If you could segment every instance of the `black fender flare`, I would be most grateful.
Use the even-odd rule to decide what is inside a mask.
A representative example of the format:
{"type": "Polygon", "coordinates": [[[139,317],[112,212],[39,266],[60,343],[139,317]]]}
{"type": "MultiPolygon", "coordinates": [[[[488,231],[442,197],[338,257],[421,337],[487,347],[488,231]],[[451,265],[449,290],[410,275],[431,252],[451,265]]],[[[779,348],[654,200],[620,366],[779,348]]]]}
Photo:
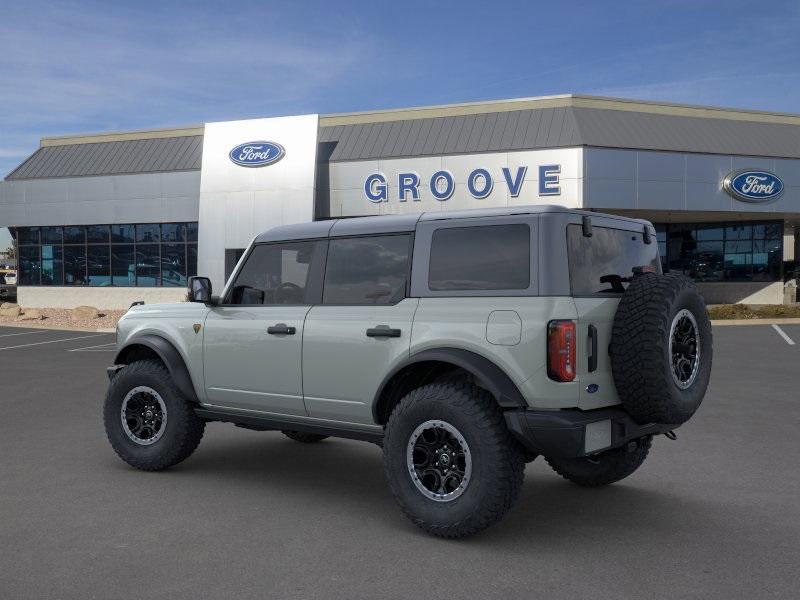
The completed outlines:
{"type": "Polygon", "coordinates": [[[115,364],[127,364],[123,359],[126,351],[133,346],[144,346],[156,353],[167,368],[173,381],[183,395],[190,401],[199,402],[189,371],[183,358],[179,352],[171,342],[160,336],[153,334],[145,334],[130,339],[118,352],[115,358],[115,364]]]}
{"type": "Polygon", "coordinates": [[[504,408],[514,408],[527,407],[527,403],[518,388],[504,370],[487,358],[472,351],[456,348],[445,348],[428,349],[414,354],[393,369],[382,381],[373,399],[372,410],[375,422],[379,421],[377,411],[380,399],[387,385],[397,373],[408,367],[418,363],[431,362],[439,362],[448,363],[463,369],[473,375],[482,387],[491,393],[497,401],[498,405],[504,408]]]}

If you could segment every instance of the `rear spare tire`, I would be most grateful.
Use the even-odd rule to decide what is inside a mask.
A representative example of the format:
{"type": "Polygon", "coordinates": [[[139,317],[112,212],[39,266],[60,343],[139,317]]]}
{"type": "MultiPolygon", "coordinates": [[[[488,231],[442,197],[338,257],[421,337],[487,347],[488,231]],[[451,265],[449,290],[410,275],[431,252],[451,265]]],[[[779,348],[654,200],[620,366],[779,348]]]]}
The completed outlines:
{"type": "Polygon", "coordinates": [[[614,319],[611,342],[609,350],[613,377],[617,392],[625,409],[638,423],[682,424],[692,416],[702,401],[709,383],[712,361],[712,332],[704,301],[694,283],[683,275],[672,273],[664,274],[644,273],[635,276],[622,297],[614,319]]]}

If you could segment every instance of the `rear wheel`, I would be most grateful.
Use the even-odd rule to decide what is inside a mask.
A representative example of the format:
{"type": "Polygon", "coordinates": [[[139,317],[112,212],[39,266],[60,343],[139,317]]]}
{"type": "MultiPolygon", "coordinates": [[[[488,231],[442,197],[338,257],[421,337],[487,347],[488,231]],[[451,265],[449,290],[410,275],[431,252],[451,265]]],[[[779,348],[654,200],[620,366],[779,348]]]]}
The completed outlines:
{"type": "Polygon", "coordinates": [[[473,534],[499,521],[511,507],[519,493],[524,478],[524,456],[521,448],[508,432],[501,412],[488,392],[465,380],[436,382],[413,390],[400,401],[389,418],[383,444],[385,473],[393,495],[407,517],[426,532],[442,537],[455,538],[473,534]]]}
{"type": "Polygon", "coordinates": [[[648,436],[632,441],[623,447],[610,450],[591,456],[565,459],[561,458],[546,458],[547,463],[562,477],[578,485],[586,487],[598,487],[610,484],[625,478],[635,472],[644,461],[648,454],[651,444],[652,436],[648,436]]]}
{"type": "Polygon", "coordinates": [[[282,433],[287,437],[293,440],[303,443],[316,443],[328,438],[330,436],[317,434],[301,432],[289,430],[282,430],[282,433]]]}
{"type": "Polygon", "coordinates": [[[166,469],[188,458],[197,447],[204,433],[205,422],[196,416],[192,404],[183,397],[173,382],[168,371],[160,362],[153,360],[144,360],[132,363],[121,370],[113,377],[108,390],[104,406],[104,421],[107,437],[117,455],[128,464],[139,469],[151,471],[166,469]]]}

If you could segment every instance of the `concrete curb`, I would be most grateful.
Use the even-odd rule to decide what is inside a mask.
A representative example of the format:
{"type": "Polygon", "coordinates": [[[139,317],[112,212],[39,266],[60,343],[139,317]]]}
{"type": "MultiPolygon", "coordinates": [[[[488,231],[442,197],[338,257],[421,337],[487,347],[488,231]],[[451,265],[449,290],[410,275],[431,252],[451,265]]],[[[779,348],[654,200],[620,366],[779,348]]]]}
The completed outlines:
{"type": "Polygon", "coordinates": [[[711,324],[714,326],[737,326],[741,325],[745,326],[750,325],[770,325],[774,324],[778,325],[785,324],[787,325],[800,324],[800,318],[760,318],[756,319],[733,319],[711,320],[711,324]]]}
{"type": "Polygon", "coordinates": [[[68,326],[46,324],[41,321],[33,321],[29,322],[14,322],[8,323],[0,322],[0,327],[7,327],[26,328],[63,331],[106,333],[115,333],[116,330],[111,328],[99,328],[95,329],[79,328],[68,326]]]}

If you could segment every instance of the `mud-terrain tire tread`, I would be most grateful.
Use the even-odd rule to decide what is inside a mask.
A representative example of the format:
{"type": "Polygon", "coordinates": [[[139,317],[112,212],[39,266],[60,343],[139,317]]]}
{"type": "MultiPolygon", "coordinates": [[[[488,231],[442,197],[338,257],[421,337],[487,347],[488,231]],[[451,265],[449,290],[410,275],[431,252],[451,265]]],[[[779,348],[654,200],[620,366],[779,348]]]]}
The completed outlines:
{"type": "MultiPolygon", "coordinates": [[[[175,465],[188,458],[198,446],[203,436],[206,422],[195,414],[192,403],[185,398],[174,383],[166,367],[158,361],[150,359],[133,362],[117,372],[111,380],[104,407],[104,421],[107,438],[113,449],[122,460],[135,468],[146,471],[160,471],[175,465]],[[172,443],[160,448],[161,452],[156,456],[148,456],[129,451],[124,432],[115,428],[119,419],[119,404],[113,401],[116,394],[124,395],[129,388],[136,386],[134,382],[143,377],[156,377],[162,389],[158,390],[165,402],[169,403],[167,414],[168,426],[176,426],[170,436],[172,443]]],[[[166,434],[154,446],[166,441],[166,434]]]]}
{"type": "Polygon", "coordinates": [[[635,277],[622,297],[614,319],[609,353],[615,387],[625,409],[639,423],[681,424],[688,420],[698,408],[708,384],[712,357],[711,328],[703,300],[694,282],[681,274],[673,273],[662,274],[646,273],[635,277]],[[670,309],[684,290],[696,296],[696,308],[692,311],[702,335],[701,344],[702,350],[700,371],[692,388],[700,388],[692,392],[701,400],[688,404],[676,403],[669,396],[671,390],[677,390],[670,374],[666,347],[673,315],[670,309]]]}
{"type": "Polygon", "coordinates": [[[635,442],[636,448],[630,451],[624,447],[610,450],[589,458],[575,458],[563,459],[545,457],[546,461],[555,472],[565,479],[582,487],[599,487],[611,484],[626,478],[637,470],[648,456],[652,441],[652,436],[647,436],[635,442]],[[589,461],[597,461],[597,465],[589,461]]]}
{"type": "MultiPolygon", "coordinates": [[[[501,411],[491,394],[465,378],[458,378],[431,383],[412,390],[396,405],[389,418],[384,439],[384,468],[391,492],[406,517],[423,530],[433,535],[444,538],[460,538],[474,534],[498,522],[509,510],[517,499],[523,483],[525,462],[522,448],[508,431],[501,411]],[[405,460],[408,438],[402,434],[398,425],[409,418],[408,414],[426,403],[443,403],[454,411],[466,416],[480,433],[480,459],[490,461],[493,466],[488,483],[482,487],[482,493],[467,516],[455,522],[430,522],[416,514],[407,502],[399,485],[399,477],[410,478],[405,467],[405,460]],[[399,471],[394,468],[390,455],[394,450],[402,452],[402,467],[399,471]]],[[[468,487],[466,493],[455,501],[467,501],[466,494],[471,491],[468,487]]]]}
{"type": "Polygon", "coordinates": [[[290,430],[282,430],[282,433],[288,438],[301,443],[316,443],[328,438],[330,436],[319,434],[309,433],[290,430]]]}

